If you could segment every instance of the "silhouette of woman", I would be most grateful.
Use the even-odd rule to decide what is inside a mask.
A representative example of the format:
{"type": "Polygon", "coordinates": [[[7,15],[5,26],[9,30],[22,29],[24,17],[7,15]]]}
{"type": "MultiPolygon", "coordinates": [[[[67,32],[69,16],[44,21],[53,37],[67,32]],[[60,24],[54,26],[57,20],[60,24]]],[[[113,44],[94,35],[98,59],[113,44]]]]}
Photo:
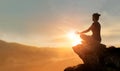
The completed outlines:
{"type": "Polygon", "coordinates": [[[100,14],[96,13],[95,12],[92,16],[93,23],[92,24],[88,29],[82,32],[77,32],[79,33],[81,38],[85,41],[91,42],[91,40],[95,40],[93,41],[100,43],[101,41],[101,36],[100,32],[101,30],[101,26],[99,22],[98,22],[100,14]],[[90,36],[83,34],[88,32],[91,31],[92,31],[92,35],[90,36]]]}

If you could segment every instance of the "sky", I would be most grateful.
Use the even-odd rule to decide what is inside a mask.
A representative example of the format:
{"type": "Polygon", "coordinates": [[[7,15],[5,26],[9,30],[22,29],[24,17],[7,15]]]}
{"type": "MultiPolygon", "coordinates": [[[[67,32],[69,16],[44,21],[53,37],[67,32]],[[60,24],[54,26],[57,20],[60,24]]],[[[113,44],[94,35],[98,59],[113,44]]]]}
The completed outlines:
{"type": "Polygon", "coordinates": [[[101,23],[102,27],[102,32],[101,30],[102,38],[102,43],[109,45],[114,45],[119,46],[120,42],[120,19],[120,0],[0,0],[0,39],[3,40],[10,42],[16,42],[24,44],[42,47],[42,46],[47,47],[60,47],[65,46],[70,47],[71,45],[68,38],[67,39],[66,34],[73,30],[77,31],[81,31],[86,29],[92,24],[92,20],[91,17],[93,13],[97,12],[101,14],[100,20],[99,22],[101,23]]]}

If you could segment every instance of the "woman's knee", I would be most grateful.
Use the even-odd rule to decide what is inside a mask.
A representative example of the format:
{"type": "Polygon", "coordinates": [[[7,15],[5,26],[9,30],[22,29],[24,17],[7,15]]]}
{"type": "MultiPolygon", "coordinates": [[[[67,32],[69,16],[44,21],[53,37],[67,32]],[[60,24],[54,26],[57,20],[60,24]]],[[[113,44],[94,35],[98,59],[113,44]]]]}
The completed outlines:
{"type": "Polygon", "coordinates": [[[82,38],[84,38],[88,35],[82,34],[80,34],[81,39],[82,38]]]}
{"type": "Polygon", "coordinates": [[[85,34],[80,34],[81,39],[84,35],[85,34]]]}

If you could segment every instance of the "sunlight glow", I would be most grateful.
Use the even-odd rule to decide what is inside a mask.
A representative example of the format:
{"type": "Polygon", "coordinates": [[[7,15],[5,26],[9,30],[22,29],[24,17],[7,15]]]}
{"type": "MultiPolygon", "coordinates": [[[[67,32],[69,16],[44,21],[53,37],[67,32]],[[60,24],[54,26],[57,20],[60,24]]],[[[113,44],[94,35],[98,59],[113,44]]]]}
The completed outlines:
{"type": "Polygon", "coordinates": [[[74,32],[71,32],[67,34],[68,37],[71,41],[72,46],[74,46],[78,44],[81,44],[82,39],[81,39],[79,35],[74,32]]]}

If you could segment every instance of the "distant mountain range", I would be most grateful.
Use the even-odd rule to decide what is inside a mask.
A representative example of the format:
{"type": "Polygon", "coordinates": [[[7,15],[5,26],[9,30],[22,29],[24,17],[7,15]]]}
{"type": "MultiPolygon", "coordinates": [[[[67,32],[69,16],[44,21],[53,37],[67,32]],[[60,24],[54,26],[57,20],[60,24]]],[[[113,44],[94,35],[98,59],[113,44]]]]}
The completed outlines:
{"type": "MultiPolygon", "coordinates": [[[[64,65],[61,65],[59,69],[63,69],[64,71],[65,66],[67,66],[76,64],[80,63],[80,61],[77,56],[76,53],[75,55],[71,48],[50,48],[45,47],[45,48],[43,47],[39,48],[37,47],[24,45],[17,43],[12,43],[6,42],[2,40],[0,40],[0,71],[35,71],[31,69],[32,66],[33,69],[37,69],[36,71],[38,70],[39,71],[52,71],[56,68],[58,67],[55,67],[62,63],[64,65]],[[46,70],[47,67],[50,70],[46,70]],[[70,59],[70,63],[69,61],[70,59]],[[30,65],[31,67],[29,67],[30,65]]],[[[59,71],[61,70],[56,70],[59,71]]]]}

